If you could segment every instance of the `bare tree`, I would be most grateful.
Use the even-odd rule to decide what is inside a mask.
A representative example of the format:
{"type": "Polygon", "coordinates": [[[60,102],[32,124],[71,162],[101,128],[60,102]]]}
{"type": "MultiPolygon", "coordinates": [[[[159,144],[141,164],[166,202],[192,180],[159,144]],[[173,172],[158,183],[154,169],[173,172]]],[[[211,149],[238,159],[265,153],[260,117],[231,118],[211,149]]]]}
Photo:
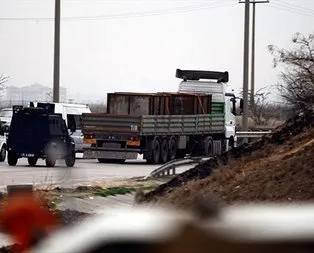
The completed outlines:
{"type": "Polygon", "coordinates": [[[9,77],[8,76],[4,76],[2,73],[0,76],[0,90],[2,90],[6,89],[6,85],[5,84],[9,79],[9,77]]]}
{"type": "Polygon", "coordinates": [[[268,97],[270,94],[270,92],[266,91],[266,89],[265,87],[260,89],[254,94],[254,104],[251,104],[249,109],[250,109],[251,116],[254,121],[257,125],[267,125],[270,115],[268,114],[266,114],[266,112],[269,106],[269,102],[268,97]]]}
{"type": "Polygon", "coordinates": [[[280,74],[281,81],[278,84],[278,88],[282,97],[297,111],[304,111],[302,112],[312,111],[314,107],[314,34],[307,35],[307,37],[297,32],[293,37],[292,41],[294,48],[288,50],[278,48],[272,45],[268,46],[269,51],[274,57],[274,67],[282,66],[282,70],[280,74]]]}
{"type": "Polygon", "coordinates": [[[46,99],[49,103],[50,102],[53,100],[53,93],[54,92],[50,91],[45,94],[46,95],[46,99]]]}

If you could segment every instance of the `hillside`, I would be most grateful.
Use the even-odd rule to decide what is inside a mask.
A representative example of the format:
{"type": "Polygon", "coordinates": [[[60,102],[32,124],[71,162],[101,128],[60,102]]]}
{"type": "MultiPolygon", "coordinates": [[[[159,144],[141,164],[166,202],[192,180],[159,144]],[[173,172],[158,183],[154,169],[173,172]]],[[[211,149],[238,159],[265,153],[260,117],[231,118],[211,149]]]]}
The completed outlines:
{"type": "Polygon", "coordinates": [[[314,181],[314,119],[313,115],[308,115],[307,117],[303,116],[296,117],[290,120],[284,125],[276,129],[274,133],[252,144],[236,148],[234,151],[224,154],[206,163],[201,164],[190,170],[177,176],[165,184],[159,186],[153,191],[146,194],[142,200],[144,202],[170,203],[182,208],[189,207],[194,201],[199,196],[212,198],[220,200],[226,203],[234,203],[250,201],[298,201],[314,199],[314,189],[313,185],[314,181]]]}

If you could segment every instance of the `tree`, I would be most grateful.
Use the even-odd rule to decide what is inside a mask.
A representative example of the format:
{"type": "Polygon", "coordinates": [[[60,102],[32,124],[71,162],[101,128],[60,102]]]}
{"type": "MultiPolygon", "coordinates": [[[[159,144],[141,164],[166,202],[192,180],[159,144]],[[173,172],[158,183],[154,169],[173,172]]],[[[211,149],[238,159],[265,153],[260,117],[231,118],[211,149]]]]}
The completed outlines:
{"type": "MultiPolygon", "coordinates": [[[[267,115],[265,111],[268,111],[269,103],[268,97],[271,93],[267,91],[267,86],[256,91],[254,95],[254,103],[249,103],[249,117],[253,119],[254,123],[257,125],[266,125],[268,120],[268,119],[272,117],[273,116],[268,113],[267,115]]],[[[248,97],[252,96],[251,95],[251,91],[249,89],[248,93],[248,97]]],[[[242,97],[243,95],[243,89],[240,93],[242,97]]]]}
{"type": "Polygon", "coordinates": [[[4,76],[2,73],[0,76],[0,90],[4,90],[6,87],[5,83],[9,80],[9,77],[8,76],[4,76]]]}
{"type": "Polygon", "coordinates": [[[268,46],[269,51],[274,57],[273,61],[275,68],[281,66],[282,70],[279,76],[281,81],[277,85],[283,99],[297,111],[301,111],[304,112],[313,111],[314,105],[314,33],[307,36],[298,33],[293,36],[292,42],[294,46],[292,49],[281,49],[272,45],[268,46]]]}
{"type": "Polygon", "coordinates": [[[270,94],[271,93],[265,90],[266,89],[265,87],[260,89],[254,94],[254,104],[252,103],[249,108],[252,118],[257,125],[267,125],[267,121],[268,121],[270,117],[269,113],[267,116],[266,111],[269,105],[268,95],[269,96],[270,94]]]}
{"type": "Polygon", "coordinates": [[[46,99],[49,103],[50,102],[53,100],[53,95],[52,91],[47,92],[45,95],[46,95],[46,99]]]}

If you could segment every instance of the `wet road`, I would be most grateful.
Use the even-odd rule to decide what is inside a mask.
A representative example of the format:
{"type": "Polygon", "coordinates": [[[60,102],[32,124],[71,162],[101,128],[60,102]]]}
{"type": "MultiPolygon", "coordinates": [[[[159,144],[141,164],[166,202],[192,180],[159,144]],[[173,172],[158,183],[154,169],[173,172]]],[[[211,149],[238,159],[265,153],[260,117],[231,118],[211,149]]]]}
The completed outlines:
{"type": "Polygon", "coordinates": [[[19,159],[17,166],[8,166],[7,161],[0,163],[0,189],[4,189],[9,184],[18,184],[31,183],[35,185],[49,186],[54,184],[71,185],[84,182],[103,181],[109,181],[117,179],[125,179],[133,177],[140,177],[148,175],[153,170],[159,166],[157,165],[148,165],[145,161],[140,159],[128,161],[124,164],[101,164],[96,160],[77,159],[74,168],[67,168],[62,160],[58,161],[55,167],[51,168],[46,168],[44,160],[39,160],[36,167],[32,167],[28,166],[27,159],[19,159]]]}

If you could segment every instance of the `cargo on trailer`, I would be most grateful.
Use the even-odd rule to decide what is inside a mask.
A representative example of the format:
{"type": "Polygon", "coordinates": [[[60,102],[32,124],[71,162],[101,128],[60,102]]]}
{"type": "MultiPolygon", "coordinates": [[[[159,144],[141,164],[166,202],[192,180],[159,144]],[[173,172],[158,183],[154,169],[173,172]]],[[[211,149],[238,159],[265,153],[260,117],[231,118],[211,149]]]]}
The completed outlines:
{"type": "Polygon", "coordinates": [[[138,93],[124,92],[109,93],[107,99],[107,113],[95,114],[83,114],[82,124],[85,142],[93,146],[84,150],[84,158],[97,158],[99,162],[123,162],[127,159],[136,159],[139,154],[143,154],[144,159],[153,164],[164,163],[177,158],[182,158],[188,154],[194,156],[215,156],[236,146],[235,116],[237,115],[236,100],[233,90],[229,91],[227,83],[229,76],[228,72],[181,70],[177,70],[176,76],[182,79],[177,92],[138,93]]]}

